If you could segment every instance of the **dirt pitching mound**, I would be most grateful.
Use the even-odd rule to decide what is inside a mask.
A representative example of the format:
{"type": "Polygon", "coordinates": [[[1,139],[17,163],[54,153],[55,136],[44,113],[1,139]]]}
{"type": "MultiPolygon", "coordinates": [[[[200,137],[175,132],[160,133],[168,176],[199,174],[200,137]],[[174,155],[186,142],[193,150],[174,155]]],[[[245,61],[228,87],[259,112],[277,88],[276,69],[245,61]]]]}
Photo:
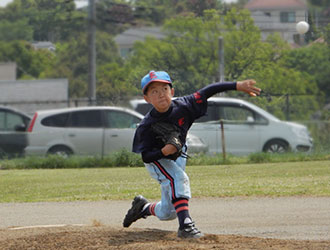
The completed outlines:
{"type": "Polygon", "coordinates": [[[0,230],[0,249],[10,249],[14,250],[21,249],[119,249],[130,249],[134,250],[141,249],[145,250],[150,249],[242,249],[313,249],[330,249],[330,241],[306,241],[290,240],[270,239],[232,235],[220,235],[206,234],[203,238],[197,239],[184,240],[176,238],[176,232],[153,229],[139,229],[133,228],[125,229],[121,229],[105,226],[64,226],[66,227],[38,228],[15,229],[13,228],[0,230]]]}

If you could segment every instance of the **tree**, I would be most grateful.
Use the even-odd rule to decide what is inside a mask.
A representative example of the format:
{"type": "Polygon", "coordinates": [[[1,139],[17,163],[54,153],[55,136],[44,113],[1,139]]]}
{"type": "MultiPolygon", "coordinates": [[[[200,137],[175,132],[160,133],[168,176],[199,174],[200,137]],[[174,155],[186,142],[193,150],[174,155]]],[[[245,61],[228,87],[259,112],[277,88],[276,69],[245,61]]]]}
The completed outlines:
{"type": "Polygon", "coordinates": [[[220,10],[219,2],[215,0],[187,0],[187,3],[186,3],[188,11],[192,12],[197,16],[203,16],[205,10],[215,9],[219,8],[220,10]]]}
{"type": "Polygon", "coordinates": [[[3,21],[0,24],[0,40],[2,41],[6,41],[23,40],[32,41],[33,35],[33,30],[32,26],[29,25],[26,19],[22,19],[15,22],[3,21]]]}
{"type": "Polygon", "coordinates": [[[119,1],[115,2],[111,1],[103,0],[95,3],[96,5],[96,28],[100,31],[106,32],[113,35],[117,34],[121,32],[126,28],[135,23],[133,12],[133,8],[125,1],[119,1]]]}
{"type": "Polygon", "coordinates": [[[116,104],[123,100],[123,99],[127,99],[131,97],[131,96],[140,92],[140,90],[132,86],[127,79],[128,74],[130,73],[127,67],[116,63],[110,63],[103,65],[99,68],[97,76],[98,81],[97,92],[97,99],[103,101],[101,100],[106,100],[112,104],[116,104]]]}
{"type": "Polygon", "coordinates": [[[85,23],[86,13],[75,10],[75,5],[73,0],[15,0],[6,6],[0,13],[0,18],[13,23],[23,20],[25,20],[29,26],[33,27],[33,35],[32,39],[36,41],[44,41],[46,40],[54,42],[61,40],[66,40],[80,31],[85,30],[85,23]]]}
{"type": "MultiPolygon", "coordinates": [[[[148,70],[165,70],[169,72],[171,76],[175,81],[176,85],[176,93],[179,95],[186,94],[213,81],[217,73],[217,68],[218,64],[217,55],[218,37],[220,33],[219,28],[220,17],[213,11],[209,11],[206,16],[197,18],[193,15],[185,16],[180,16],[167,22],[164,27],[164,31],[168,36],[162,41],[151,38],[147,38],[145,43],[140,42],[135,45],[133,55],[129,62],[134,70],[142,75],[148,73],[148,70]]],[[[136,78],[134,83],[138,82],[136,78]]]]}
{"type": "Polygon", "coordinates": [[[0,61],[11,62],[16,62],[17,66],[17,78],[22,79],[36,79],[40,77],[43,71],[51,66],[51,62],[55,56],[47,50],[35,50],[31,45],[31,44],[25,41],[14,41],[12,42],[0,42],[0,61]]]}
{"type": "Polygon", "coordinates": [[[171,17],[175,15],[176,14],[175,7],[179,1],[177,0],[133,0],[135,1],[131,1],[135,9],[134,14],[135,17],[139,23],[150,24],[154,24],[159,25],[163,24],[166,19],[171,17]]]}
{"type": "Polygon", "coordinates": [[[134,15],[139,21],[143,23],[150,22],[157,25],[161,25],[166,21],[179,15],[185,16],[186,15],[192,14],[196,16],[204,16],[204,11],[214,9],[220,10],[223,6],[222,2],[218,0],[155,0],[132,0],[131,2],[135,10],[134,15]]]}
{"type": "Polygon", "coordinates": [[[329,24],[325,27],[323,35],[326,43],[327,44],[329,49],[330,49],[330,24],[329,24]]]}
{"type": "MultiPolygon", "coordinates": [[[[330,101],[330,48],[325,44],[317,44],[317,43],[309,46],[297,49],[287,51],[285,55],[284,61],[284,65],[290,68],[298,70],[298,71],[307,73],[311,76],[311,80],[314,82],[315,81],[321,93],[324,94],[328,102],[330,101]]],[[[309,82],[306,86],[310,86],[309,82]]]]}
{"type": "MultiPolygon", "coordinates": [[[[249,14],[246,10],[239,10],[233,9],[228,12],[224,19],[228,32],[225,37],[225,51],[226,75],[229,80],[253,78],[257,80],[258,84],[265,92],[278,96],[278,98],[274,97],[270,99],[265,98],[263,102],[258,101],[259,105],[267,109],[284,120],[287,115],[283,112],[286,108],[286,96],[299,94],[301,98],[291,98],[291,111],[290,115],[291,119],[309,119],[309,116],[319,108],[318,104],[314,95],[318,93],[318,87],[315,81],[311,75],[302,70],[294,68],[289,68],[286,63],[287,58],[286,55],[291,49],[287,43],[282,40],[278,34],[269,36],[266,42],[261,41],[260,32],[253,22],[249,14]]],[[[230,93],[232,97],[240,94],[237,93],[230,93]]]]}
{"type": "Polygon", "coordinates": [[[224,28],[230,31],[224,35],[225,49],[226,75],[228,79],[239,79],[246,69],[254,65],[256,61],[267,62],[266,58],[269,59],[269,54],[271,51],[267,45],[267,44],[261,42],[261,37],[259,29],[255,26],[252,18],[247,10],[243,10],[239,11],[234,8],[228,12],[224,18],[224,28]]]}
{"type": "Polygon", "coordinates": [[[314,6],[325,7],[329,7],[329,1],[327,0],[309,0],[309,3],[314,6]]]}
{"type": "MultiPolygon", "coordinates": [[[[44,77],[64,77],[69,79],[69,93],[71,98],[85,97],[87,96],[88,84],[88,59],[86,35],[81,33],[79,36],[71,39],[67,42],[63,43],[58,43],[56,47],[56,57],[51,68],[44,72],[44,77]]],[[[113,68],[105,65],[110,64],[116,64],[119,68],[122,63],[121,59],[118,54],[117,48],[111,36],[103,32],[97,32],[96,37],[96,49],[97,53],[96,58],[97,70],[96,74],[97,78],[97,90],[101,89],[101,91],[106,88],[106,85],[111,85],[111,82],[107,82],[108,79],[103,75],[108,73],[102,71],[113,68]],[[102,88],[99,87],[101,83],[102,88]]],[[[117,92],[108,91],[107,94],[97,92],[97,96],[112,98],[112,94],[115,96],[117,92]]]]}
{"type": "MultiPolygon", "coordinates": [[[[261,41],[260,31],[254,24],[252,19],[247,11],[232,9],[224,17],[222,22],[216,11],[206,11],[203,17],[196,17],[192,15],[176,17],[165,23],[164,30],[167,35],[166,39],[160,40],[149,38],[144,42],[135,43],[134,52],[129,62],[133,77],[129,80],[138,88],[140,78],[151,70],[167,70],[173,79],[177,95],[182,95],[190,93],[212,82],[217,78],[219,65],[218,52],[218,38],[221,34],[224,38],[225,50],[225,71],[227,80],[233,81],[250,78],[255,78],[261,88],[268,92],[282,96],[298,93],[305,95],[312,95],[318,93],[318,88],[313,79],[308,73],[292,68],[288,68],[285,64],[284,53],[291,48],[277,35],[272,36],[265,42],[261,41]],[[222,34],[221,30],[228,31],[222,34]]],[[[305,103],[302,99],[292,100],[292,117],[308,118],[309,114],[317,110],[317,104],[314,96],[309,96],[305,103]]],[[[262,106],[272,108],[272,112],[284,118],[283,106],[273,105],[279,100],[274,99],[269,102],[265,101],[261,103],[262,106]]],[[[228,92],[232,96],[238,96],[237,92],[228,92]]]]}

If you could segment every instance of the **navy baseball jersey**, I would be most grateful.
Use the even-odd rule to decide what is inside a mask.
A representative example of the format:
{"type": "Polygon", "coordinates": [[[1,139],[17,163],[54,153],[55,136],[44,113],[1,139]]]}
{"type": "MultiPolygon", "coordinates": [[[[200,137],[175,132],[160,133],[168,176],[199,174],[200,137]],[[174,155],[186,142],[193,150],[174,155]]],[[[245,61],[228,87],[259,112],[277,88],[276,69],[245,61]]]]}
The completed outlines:
{"type": "Polygon", "coordinates": [[[184,145],[185,144],[188,131],[194,121],[207,113],[207,99],[217,93],[229,90],[236,90],[236,82],[225,82],[223,83],[217,83],[211,84],[201,89],[193,94],[177,98],[173,100],[168,111],[161,113],[153,108],[146,115],[136,130],[133,145],[133,152],[138,153],[142,153],[142,160],[147,163],[163,158],[164,156],[161,151],[161,149],[164,145],[161,141],[157,139],[151,128],[151,124],[158,122],[164,122],[174,124],[180,129],[180,139],[184,145]]]}

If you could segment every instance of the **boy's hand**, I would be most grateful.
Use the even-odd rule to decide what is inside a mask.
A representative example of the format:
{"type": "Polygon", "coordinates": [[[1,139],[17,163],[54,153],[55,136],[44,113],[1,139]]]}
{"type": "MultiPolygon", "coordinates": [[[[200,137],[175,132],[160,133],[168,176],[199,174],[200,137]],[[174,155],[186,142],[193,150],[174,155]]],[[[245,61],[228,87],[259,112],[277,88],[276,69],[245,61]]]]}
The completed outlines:
{"type": "Polygon", "coordinates": [[[178,151],[176,147],[174,145],[170,144],[166,144],[161,150],[164,156],[172,155],[173,154],[177,152],[178,151]]]}
{"type": "Polygon", "coordinates": [[[256,96],[261,94],[260,93],[261,89],[254,86],[256,83],[256,81],[254,80],[246,80],[242,81],[237,81],[236,89],[239,91],[245,92],[252,96],[256,96]]]}

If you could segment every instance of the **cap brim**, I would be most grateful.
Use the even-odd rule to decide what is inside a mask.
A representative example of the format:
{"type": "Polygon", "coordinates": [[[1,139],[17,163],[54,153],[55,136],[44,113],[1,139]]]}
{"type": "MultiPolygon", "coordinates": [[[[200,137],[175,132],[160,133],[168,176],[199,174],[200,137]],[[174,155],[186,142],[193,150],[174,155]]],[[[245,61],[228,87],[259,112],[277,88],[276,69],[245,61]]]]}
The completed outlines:
{"type": "Polygon", "coordinates": [[[145,92],[145,91],[150,84],[150,83],[155,82],[160,82],[170,84],[172,87],[172,82],[166,80],[162,80],[156,79],[154,80],[152,80],[147,83],[144,87],[142,91],[144,94],[145,92]]]}

